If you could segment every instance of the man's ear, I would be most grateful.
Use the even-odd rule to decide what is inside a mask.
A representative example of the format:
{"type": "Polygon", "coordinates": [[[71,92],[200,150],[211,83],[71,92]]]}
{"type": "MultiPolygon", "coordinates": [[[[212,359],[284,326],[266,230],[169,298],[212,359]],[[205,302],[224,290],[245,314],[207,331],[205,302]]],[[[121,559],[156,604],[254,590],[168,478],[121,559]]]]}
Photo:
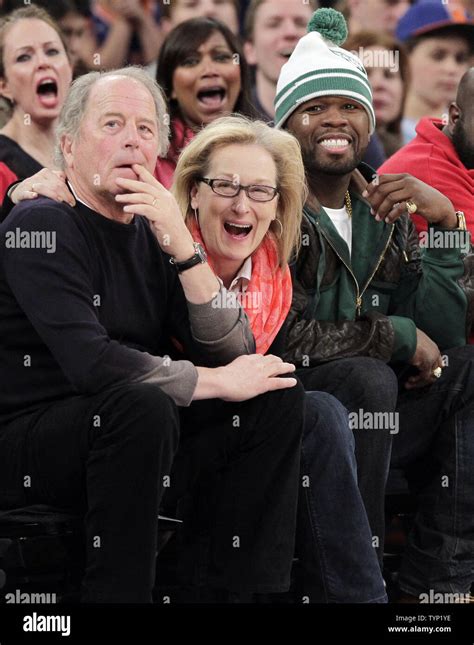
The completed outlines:
{"type": "Polygon", "coordinates": [[[246,60],[249,65],[256,66],[258,63],[256,55],[255,47],[252,41],[248,40],[243,44],[243,49],[246,60]]]}
{"type": "Polygon", "coordinates": [[[448,110],[448,114],[449,118],[448,125],[449,128],[452,132],[452,129],[461,115],[461,111],[459,107],[456,102],[452,102],[449,107],[448,110]]]}
{"type": "Polygon", "coordinates": [[[62,134],[60,141],[60,146],[64,159],[66,168],[72,167],[73,163],[74,145],[74,141],[71,136],[67,134],[62,134]]]}

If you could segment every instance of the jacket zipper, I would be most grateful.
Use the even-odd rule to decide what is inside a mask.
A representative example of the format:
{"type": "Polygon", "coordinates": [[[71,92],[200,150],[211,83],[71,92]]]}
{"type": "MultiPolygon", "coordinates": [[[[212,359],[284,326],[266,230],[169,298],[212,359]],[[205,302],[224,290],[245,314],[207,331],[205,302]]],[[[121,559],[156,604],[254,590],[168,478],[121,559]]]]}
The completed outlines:
{"type": "MultiPolygon", "coordinates": [[[[393,234],[394,229],[394,225],[392,223],[392,227],[388,238],[383,251],[374,269],[362,291],[360,295],[360,303],[358,306],[358,315],[360,315],[360,308],[362,301],[362,297],[369,285],[371,281],[378,269],[384,257],[393,234]]],[[[404,256],[406,257],[406,252],[404,256]]],[[[408,257],[407,260],[408,262],[408,257]]]]}
{"type": "Polygon", "coordinates": [[[356,288],[356,308],[357,316],[359,317],[361,313],[362,297],[379,267],[384,257],[393,234],[394,227],[393,225],[383,251],[373,271],[361,292],[359,286],[357,279],[350,266],[346,263],[330,240],[326,235],[323,229],[316,223],[322,234],[330,246],[347,269],[353,278],[356,288]]]}

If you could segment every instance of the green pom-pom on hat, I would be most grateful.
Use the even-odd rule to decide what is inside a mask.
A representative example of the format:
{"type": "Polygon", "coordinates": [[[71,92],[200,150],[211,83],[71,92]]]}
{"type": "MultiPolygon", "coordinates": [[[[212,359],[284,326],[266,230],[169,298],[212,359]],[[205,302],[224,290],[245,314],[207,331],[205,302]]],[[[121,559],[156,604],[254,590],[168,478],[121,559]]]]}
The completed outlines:
{"type": "Polygon", "coordinates": [[[348,35],[347,25],[344,17],[342,13],[331,8],[322,8],[315,11],[307,26],[307,32],[317,31],[322,37],[340,47],[345,41],[348,35]]]}

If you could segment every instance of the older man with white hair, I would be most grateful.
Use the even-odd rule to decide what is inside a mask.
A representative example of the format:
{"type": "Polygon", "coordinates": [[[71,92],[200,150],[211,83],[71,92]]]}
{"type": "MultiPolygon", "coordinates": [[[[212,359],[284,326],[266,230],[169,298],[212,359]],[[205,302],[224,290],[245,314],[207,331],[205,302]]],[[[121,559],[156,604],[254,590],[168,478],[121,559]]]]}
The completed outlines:
{"type": "Polygon", "coordinates": [[[177,450],[185,472],[172,472],[171,486],[181,486],[183,494],[203,477],[219,471],[221,496],[214,506],[216,515],[208,526],[212,546],[207,585],[230,592],[275,592],[287,590],[293,551],[304,394],[294,378],[279,378],[294,367],[273,356],[247,355],[255,350],[246,316],[239,307],[218,310],[211,305],[216,292],[223,288],[209,267],[201,246],[194,244],[173,197],[151,175],[158,153],[166,150],[168,130],[164,103],[157,85],[140,69],[129,68],[103,74],[93,72],[78,79],[72,87],[59,121],[59,155],[76,206],[43,198],[17,205],[0,228],[3,244],[0,256],[0,406],[0,506],[10,508],[38,502],[85,511],[87,561],[82,598],[86,602],[150,602],[153,585],[158,510],[177,450]],[[39,232],[55,234],[54,252],[22,243],[5,243],[18,228],[24,241],[39,232]],[[179,343],[198,364],[170,358],[172,343],[179,343]],[[209,404],[201,400],[192,414],[184,415],[178,410],[200,399],[214,399],[209,404]],[[237,536],[240,548],[233,548],[237,536]]]}

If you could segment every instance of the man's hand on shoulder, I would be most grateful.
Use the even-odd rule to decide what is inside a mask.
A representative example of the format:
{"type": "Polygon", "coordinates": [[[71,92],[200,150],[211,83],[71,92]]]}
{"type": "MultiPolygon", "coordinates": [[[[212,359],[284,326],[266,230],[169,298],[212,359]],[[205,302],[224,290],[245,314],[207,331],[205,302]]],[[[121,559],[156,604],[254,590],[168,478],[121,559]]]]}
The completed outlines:
{"type": "Polygon", "coordinates": [[[452,229],[457,228],[457,219],[453,205],[449,199],[436,189],[409,174],[403,173],[401,174],[385,174],[377,176],[367,187],[363,195],[369,202],[371,206],[371,212],[376,220],[388,223],[393,223],[402,215],[407,212],[416,213],[425,219],[429,224],[433,224],[446,229],[452,229]]]}

